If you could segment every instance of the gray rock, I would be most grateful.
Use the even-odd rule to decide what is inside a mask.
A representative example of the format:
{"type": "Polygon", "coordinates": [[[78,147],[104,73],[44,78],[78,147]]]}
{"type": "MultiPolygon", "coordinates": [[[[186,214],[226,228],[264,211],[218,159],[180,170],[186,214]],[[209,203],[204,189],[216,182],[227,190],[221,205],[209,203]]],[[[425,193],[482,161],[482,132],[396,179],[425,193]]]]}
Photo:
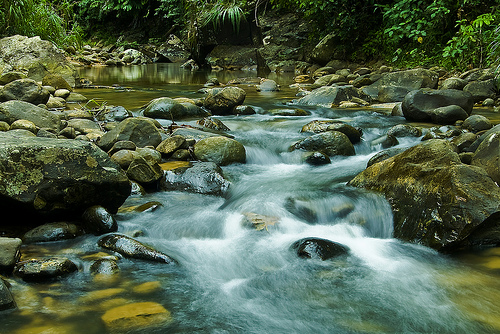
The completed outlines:
{"type": "Polygon", "coordinates": [[[450,89],[448,90],[415,90],[406,95],[402,103],[402,109],[404,117],[408,120],[415,121],[431,121],[432,117],[431,112],[437,108],[453,105],[459,106],[469,115],[471,114],[474,102],[471,94],[463,91],[450,89]]]}
{"type": "Polygon", "coordinates": [[[462,89],[469,93],[473,96],[474,102],[479,102],[484,100],[488,98],[495,98],[497,90],[496,81],[495,79],[491,79],[484,81],[476,81],[470,82],[462,89]]]}
{"type": "Polygon", "coordinates": [[[307,124],[302,127],[301,132],[306,132],[319,133],[329,131],[338,131],[344,133],[349,139],[353,144],[360,142],[362,135],[361,129],[355,128],[348,124],[339,121],[333,120],[313,120],[307,124]]]}
{"type": "Polygon", "coordinates": [[[186,148],[186,140],[183,136],[179,135],[173,135],[162,141],[155,149],[163,155],[167,157],[171,156],[175,151],[181,148],[186,148]]]}
{"type": "Polygon", "coordinates": [[[0,237],[0,272],[7,273],[11,273],[13,268],[15,264],[19,259],[21,255],[20,251],[22,240],[17,238],[0,237]]]}
{"type": "Polygon", "coordinates": [[[134,117],[132,118],[128,118],[122,121],[113,129],[102,136],[97,143],[104,151],[109,151],[114,144],[119,141],[125,140],[134,142],[137,147],[151,146],[156,147],[162,140],[161,133],[153,119],[142,117],[134,117]]]}
{"type": "Polygon", "coordinates": [[[143,115],[146,117],[154,118],[167,119],[175,121],[203,117],[210,115],[207,111],[195,105],[195,104],[186,102],[182,103],[175,100],[171,98],[166,97],[162,97],[150,101],[142,111],[143,115]]]}
{"type": "Polygon", "coordinates": [[[378,93],[377,100],[382,103],[396,102],[400,102],[403,101],[404,97],[411,91],[405,87],[395,86],[388,86],[382,85],[384,86],[380,86],[378,93]]]}
{"type": "Polygon", "coordinates": [[[500,135],[497,133],[491,133],[484,139],[475,152],[472,159],[471,164],[483,168],[494,181],[498,184],[500,183],[500,135]]]}
{"type": "Polygon", "coordinates": [[[387,134],[396,137],[419,137],[423,134],[421,129],[410,124],[399,124],[390,128],[387,134]]]}
{"type": "Polygon", "coordinates": [[[428,111],[428,113],[431,117],[432,122],[437,124],[448,125],[454,124],[460,120],[465,120],[469,115],[463,108],[457,105],[449,105],[447,106],[439,107],[432,110],[428,111]]]}
{"type": "Polygon", "coordinates": [[[5,85],[0,91],[0,101],[4,102],[12,100],[18,100],[28,102],[35,105],[46,104],[49,99],[50,95],[49,91],[40,85],[35,81],[31,79],[20,79],[11,82],[5,85]]]}
{"type": "Polygon", "coordinates": [[[16,304],[14,299],[7,285],[4,280],[0,278],[0,311],[5,311],[3,310],[11,309],[16,307],[16,304]]]}
{"type": "Polygon", "coordinates": [[[61,120],[58,115],[27,102],[14,100],[9,102],[0,103],[0,120],[4,121],[10,124],[17,120],[28,120],[34,123],[38,128],[50,128],[59,131],[62,127],[61,120]]]}
{"type": "Polygon", "coordinates": [[[181,167],[166,172],[160,183],[160,189],[167,191],[184,191],[211,195],[220,196],[224,196],[230,186],[230,182],[225,179],[221,168],[216,164],[212,162],[194,162],[188,167],[181,167]]]}
{"type": "Polygon", "coordinates": [[[0,85],[5,85],[13,81],[21,79],[26,79],[27,77],[27,75],[25,73],[17,71],[13,71],[5,73],[4,73],[0,75],[0,85]]]}
{"type": "Polygon", "coordinates": [[[290,147],[291,150],[299,149],[307,151],[318,151],[323,153],[329,156],[339,155],[350,156],[355,155],[355,151],[353,146],[351,142],[348,137],[344,134],[340,132],[336,131],[326,131],[328,132],[319,133],[299,141],[290,147]]]}
{"type": "Polygon", "coordinates": [[[345,86],[329,86],[318,88],[314,90],[309,94],[297,100],[296,103],[300,105],[317,105],[330,107],[333,105],[337,105],[344,101],[350,101],[353,97],[361,99],[368,102],[371,101],[371,98],[361,90],[351,85],[345,86]]]}
{"type": "Polygon", "coordinates": [[[493,126],[490,120],[484,116],[482,115],[471,115],[473,116],[469,116],[463,123],[461,127],[469,131],[474,133],[478,133],[478,132],[491,129],[493,126]]]}
{"type": "Polygon", "coordinates": [[[142,157],[136,157],[130,164],[126,171],[127,175],[130,179],[135,181],[144,186],[151,185],[157,182],[162,177],[163,173],[161,167],[157,164],[151,164],[142,157]]]}
{"type": "Polygon", "coordinates": [[[463,90],[463,88],[467,85],[467,81],[463,79],[457,77],[453,77],[445,80],[443,82],[440,88],[441,89],[450,89],[463,90]]]}

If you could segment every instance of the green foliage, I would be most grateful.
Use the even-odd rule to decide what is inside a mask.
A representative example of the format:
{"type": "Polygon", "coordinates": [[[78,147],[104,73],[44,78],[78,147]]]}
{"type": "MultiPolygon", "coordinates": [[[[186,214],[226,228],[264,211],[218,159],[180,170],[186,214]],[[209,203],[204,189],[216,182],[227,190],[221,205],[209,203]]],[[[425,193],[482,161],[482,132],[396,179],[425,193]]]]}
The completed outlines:
{"type": "MultiPolygon", "coordinates": [[[[49,40],[60,46],[66,46],[70,45],[77,46],[81,39],[81,30],[76,24],[68,30],[68,21],[62,18],[54,6],[46,0],[0,0],[0,35],[20,34],[30,37],[39,36],[43,39],[49,40]]],[[[61,6],[68,6],[67,2],[61,2],[61,6]]]]}

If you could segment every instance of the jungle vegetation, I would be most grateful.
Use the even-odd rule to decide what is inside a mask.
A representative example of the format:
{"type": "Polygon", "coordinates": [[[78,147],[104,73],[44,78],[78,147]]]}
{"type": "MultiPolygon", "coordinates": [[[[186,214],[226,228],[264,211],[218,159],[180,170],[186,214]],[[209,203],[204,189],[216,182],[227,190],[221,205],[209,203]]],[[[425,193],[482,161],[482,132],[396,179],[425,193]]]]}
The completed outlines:
{"type": "Polygon", "coordinates": [[[62,47],[71,46],[78,48],[94,37],[116,39],[110,31],[118,32],[139,30],[148,31],[147,39],[160,41],[168,31],[185,35],[192,42],[191,47],[196,48],[196,37],[202,27],[211,26],[216,27],[223,23],[230,23],[236,33],[243,22],[258,22],[259,17],[272,12],[277,15],[293,12],[314,23],[317,36],[310,36],[318,40],[328,33],[335,33],[341,41],[339,47],[353,60],[382,59],[396,64],[409,66],[431,64],[443,66],[450,69],[497,66],[500,58],[500,0],[366,0],[362,1],[342,0],[117,0],[0,0],[0,36],[19,34],[41,37],[52,41],[62,47]]]}

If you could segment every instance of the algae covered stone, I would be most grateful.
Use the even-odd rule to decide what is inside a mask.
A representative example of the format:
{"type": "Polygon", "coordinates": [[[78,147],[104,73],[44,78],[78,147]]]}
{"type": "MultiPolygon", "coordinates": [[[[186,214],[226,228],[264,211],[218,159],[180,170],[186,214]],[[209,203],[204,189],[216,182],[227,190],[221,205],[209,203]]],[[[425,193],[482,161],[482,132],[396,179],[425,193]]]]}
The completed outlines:
{"type": "Polygon", "coordinates": [[[221,166],[228,165],[234,163],[244,163],[246,160],[246,151],[243,145],[237,141],[233,139],[222,136],[216,136],[203,139],[197,142],[194,147],[194,153],[197,158],[202,161],[213,162],[221,166]]]}
{"type": "Polygon", "coordinates": [[[169,323],[173,320],[169,311],[165,309],[162,305],[154,302],[140,302],[138,303],[133,303],[120,306],[111,309],[105,312],[101,318],[107,328],[113,331],[119,331],[135,329],[139,329],[143,330],[147,327],[169,323]]]}

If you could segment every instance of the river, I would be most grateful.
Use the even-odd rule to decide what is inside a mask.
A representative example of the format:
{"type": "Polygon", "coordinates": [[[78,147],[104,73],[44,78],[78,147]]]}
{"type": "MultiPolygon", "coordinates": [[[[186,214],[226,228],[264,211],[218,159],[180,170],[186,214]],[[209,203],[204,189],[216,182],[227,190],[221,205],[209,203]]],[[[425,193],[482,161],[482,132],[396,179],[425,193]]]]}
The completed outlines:
{"type": "MultiPolygon", "coordinates": [[[[96,236],[85,236],[69,241],[29,246],[23,250],[24,256],[61,253],[78,263],[80,272],[56,283],[34,284],[15,283],[12,287],[19,309],[2,316],[2,333],[109,333],[100,316],[115,306],[135,302],[152,302],[162,304],[171,314],[173,321],[153,328],[130,329],[129,333],[333,333],[500,333],[500,248],[494,248],[450,256],[443,255],[425,247],[392,239],[392,214],[388,202],[379,195],[346,186],[346,182],[365,168],[368,160],[383,148],[370,145],[371,141],[381,136],[393,125],[404,122],[402,118],[387,116],[388,108],[335,109],[320,107],[299,107],[312,113],[309,117],[272,116],[266,111],[276,108],[298,108],[288,103],[295,98],[296,90],[288,87],[293,81],[293,74],[270,74],[282,86],[279,92],[257,92],[254,86],[240,86],[248,92],[245,103],[257,109],[256,115],[219,117],[247,150],[247,163],[223,167],[224,174],[232,183],[226,198],[181,192],[157,192],[129,198],[117,216],[120,233],[142,232],[137,239],[177,259],[180,265],[176,267],[136,260],[119,260],[120,274],[111,278],[98,280],[89,274],[90,259],[99,249],[96,236]],[[301,152],[288,152],[288,146],[307,135],[299,132],[302,126],[315,119],[339,119],[363,130],[363,141],[355,145],[356,155],[351,157],[334,157],[330,165],[312,166],[302,163],[301,152]],[[305,237],[319,237],[340,243],[351,249],[348,256],[326,261],[299,258],[290,248],[291,243],[305,237]],[[259,231],[241,225],[245,212],[271,216],[277,223],[259,231]],[[289,203],[293,201],[303,202],[315,215],[306,217],[291,213],[289,203]],[[154,201],[162,204],[155,210],[131,213],[126,208],[154,201]]],[[[255,72],[192,72],[180,69],[178,64],[156,64],[144,66],[81,68],[81,76],[98,85],[117,87],[77,90],[98,103],[123,106],[134,112],[155,97],[204,97],[198,91],[209,78],[217,77],[221,83],[237,77],[257,76],[255,72]]],[[[409,147],[418,143],[421,138],[401,139],[399,146],[409,147]]],[[[165,127],[171,121],[159,120],[165,127]]],[[[177,123],[194,125],[195,121],[177,123]]]]}

